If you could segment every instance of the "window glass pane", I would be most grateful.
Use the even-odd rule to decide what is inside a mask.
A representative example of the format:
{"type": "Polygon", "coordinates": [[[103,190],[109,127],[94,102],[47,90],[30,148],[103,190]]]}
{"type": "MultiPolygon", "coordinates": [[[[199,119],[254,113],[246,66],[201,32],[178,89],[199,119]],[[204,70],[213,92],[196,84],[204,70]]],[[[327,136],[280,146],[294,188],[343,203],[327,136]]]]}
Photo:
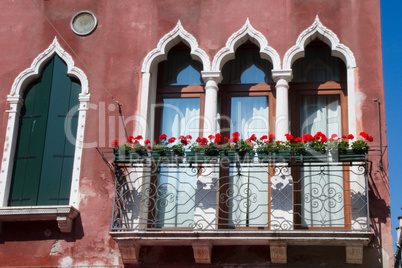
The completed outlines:
{"type": "Polygon", "coordinates": [[[174,48],[168,53],[167,60],[160,63],[160,69],[163,70],[162,74],[161,85],[198,85],[203,84],[202,77],[201,78],[202,63],[194,60],[191,57],[189,49],[184,51],[180,50],[175,52],[174,48]]]}
{"type": "Polygon", "coordinates": [[[269,131],[269,122],[268,115],[269,111],[268,106],[268,98],[264,96],[259,97],[231,97],[231,133],[236,131],[240,133],[240,137],[244,139],[248,138],[254,133],[258,138],[263,135],[267,135],[269,131]]]}
{"type": "MultiPolygon", "coordinates": [[[[302,225],[312,227],[343,227],[345,218],[344,211],[343,178],[343,171],[338,167],[324,166],[318,164],[305,164],[301,174],[302,225]]],[[[341,137],[341,114],[340,99],[339,95],[318,95],[313,96],[302,96],[301,101],[301,134],[305,134],[309,133],[314,135],[319,131],[329,136],[334,133],[341,137]]]]}
{"type": "MultiPolygon", "coordinates": [[[[192,227],[194,223],[195,196],[196,190],[196,178],[185,173],[185,171],[175,167],[173,168],[163,167],[158,178],[157,186],[156,227],[192,227]]],[[[162,122],[161,133],[165,134],[169,137],[177,137],[181,135],[191,135],[194,139],[199,136],[200,102],[200,98],[163,98],[162,122]]]]}
{"type": "MultiPolygon", "coordinates": [[[[240,174],[235,167],[229,168],[229,181],[232,188],[229,197],[229,225],[239,227],[268,226],[268,175],[266,167],[250,167],[244,166],[240,174]]],[[[268,98],[264,96],[260,97],[231,97],[231,133],[238,131],[243,139],[247,138],[254,134],[258,137],[268,134],[269,130],[268,109],[268,98]]]]}
{"type": "Polygon", "coordinates": [[[222,69],[223,80],[221,84],[244,84],[267,83],[273,83],[271,72],[272,68],[272,64],[267,60],[261,59],[258,47],[254,46],[253,45],[252,49],[242,49],[242,47],[239,47],[235,54],[235,59],[231,60],[224,65],[222,69]]]}
{"type": "Polygon", "coordinates": [[[344,65],[343,61],[340,59],[331,55],[331,51],[330,47],[326,46],[314,46],[313,44],[307,46],[305,52],[305,56],[295,61],[292,67],[293,71],[293,82],[317,82],[336,81],[340,81],[340,69],[342,65],[344,65]]]}

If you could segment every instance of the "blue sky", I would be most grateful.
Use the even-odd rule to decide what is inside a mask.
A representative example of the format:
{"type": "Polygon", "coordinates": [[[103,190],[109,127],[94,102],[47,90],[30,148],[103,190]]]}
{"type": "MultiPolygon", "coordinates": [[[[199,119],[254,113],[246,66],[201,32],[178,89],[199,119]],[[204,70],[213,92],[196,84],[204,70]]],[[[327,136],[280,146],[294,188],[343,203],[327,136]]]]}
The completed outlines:
{"type": "Polygon", "coordinates": [[[402,118],[402,70],[401,66],[402,62],[402,17],[400,12],[402,11],[402,1],[381,0],[382,34],[383,60],[383,69],[385,93],[385,103],[386,111],[389,167],[390,192],[391,196],[391,210],[392,224],[394,243],[396,242],[396,232],[395,228],[399,225],[397,217],[402,215],[402,162],[398,154],[401,148],[402,118]]]}

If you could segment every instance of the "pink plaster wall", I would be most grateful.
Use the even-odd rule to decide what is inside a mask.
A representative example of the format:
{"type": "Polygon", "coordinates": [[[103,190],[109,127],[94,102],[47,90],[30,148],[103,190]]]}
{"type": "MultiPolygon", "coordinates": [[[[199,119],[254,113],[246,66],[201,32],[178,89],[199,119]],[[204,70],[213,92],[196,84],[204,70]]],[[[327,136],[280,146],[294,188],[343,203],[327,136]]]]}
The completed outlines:
{"type": "MultiPolygon", "coordinates": [[[[300,33],[312,25],[317,14],[323,25],[332,30],[338,37],[354,54],[358,68],[356,75],[357,90],[362,93],[361,113],[363,117],[358,126],[358,131],[367,130],[378,142],[376,104],[371,100],[379,98],[381,102],[383,144],[386,144],[385,112],[382,67],[380,15],[380,0],[357,0],[256,0],[252,1],[230,0],[182,0],[176,1],[134,0],[1,0],[0,35],[1,39],[0,96],[0,144],[4,144],[5,129],[7,122],[7,108],[6,97],[10,92],[13,81],[20,73],[31,65],[32,61],[50,45],[56,35],[63,49],[72,56],[77,67],[84,71],[88,78],[92,104],[98,107],[88,111],[85,133],[85,142],[97,142],[99,146],[108,146],[114,138],[124,139],[124,133],[116,127],[119,121],[117,110],[108,92],[121,103],[126,118],[138,112],[140,95],[141,66],[146,55],[155,48],[162,37],[173,29],[180,20],[185,30],[195,37],[199,45],[208,55],[211,61],[233,33],[240,29],[248,17],[253,27],[265,36],[270,46],[277,50],[282,60],[287,50],[294,45],[300,33]],[[74,14],[82,10],[94,11],[98,19],[98,27],[90,36],[78,37],[70,30],[70,21],[74,14]]],[[[121,264],[118,249],[108,233],[112,211],[113,177],[95,149],[85,149],[83,153],[80,189],[81,196],[80,217],[76,223],[74,233],[67,235],[58,233],[55,223],[32,224],[28,223],[3,223],[3,232],[0,238],[0,265],[26,265],[91,264],[121,264]],[[50,254],[52,246],[57,249],[59,245],[62,250],[50,254]],[[52,231],[49,237],[44,234],[47,229],[52,231]]],[[[372,185],[370,211],[377,236],[367,251],[377,254],[379,246],[384,249],[392,263],[392,246],[387,169],[387,155],[383,158],[384,170],[380,170],[378,158],[373,161],[373,176],[369,179],[372,185]]],[[[128,123],[128,132],[132,133],[134,129],[133,123],[128,123]]]]}

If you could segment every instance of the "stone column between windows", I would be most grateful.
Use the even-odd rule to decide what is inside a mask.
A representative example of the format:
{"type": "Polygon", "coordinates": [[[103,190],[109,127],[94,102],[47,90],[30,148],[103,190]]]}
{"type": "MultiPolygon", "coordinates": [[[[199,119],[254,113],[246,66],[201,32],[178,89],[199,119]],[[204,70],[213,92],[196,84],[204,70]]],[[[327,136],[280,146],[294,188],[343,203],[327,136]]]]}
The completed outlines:
{"type": "MultiPolygon", "coordinates": [[[[285,163],[277,163],[276,174],[271,179],[271,209],[270,228],[273,230],[290,230],[294,229],[293,216],[293,180],[289,169],[285,163]]],[[[288,94],[289,86],[288,82],[292,79],[292,70],[273,70],[272,73],[273,78],[276,83],[276,117],[275,134],[277,140],[286,140],[285,134],[289,133],[289,113],[288,94]]]]}
{"type": "Polygon", "coordinates": [[[292,70],[272,70],[272,76],[276,84],[276,117],[275,134],[277,140],[286,140],[285,134],[289,133],[289,108],[288,97],[289,83],[292,78],[292,70]]]}
{"type": "Polygon", "coordinates": [[[215,134],[217,130],[217,115],[218,93],[218,83],[222,81],[222,76],[220,72],[202,72],[202,77],[205,83],[205,99],[204,120],[204,124],[203,133],[204,137],[205,137],[211,134],[215,134]]]}
{"type": "MultiPolygon", "coordinates": [[[[210,165],[206,164],[201,175],[198,176],[196,185],[197,193],[195,197],[194,220],[194,229],[199,229],[206,230],[217,229],[218,220],[217,219],[219,208],[217,193],[217,184],[219,180],[219,168],[215,165],[210,165]]],[[[205,100],[203,136],[206,137],[211,134],[215,134],[217,131],[217,121],[218,89],[218,84],[222,79],[221,72],[201,72],[205,83],[205,100]]]]}

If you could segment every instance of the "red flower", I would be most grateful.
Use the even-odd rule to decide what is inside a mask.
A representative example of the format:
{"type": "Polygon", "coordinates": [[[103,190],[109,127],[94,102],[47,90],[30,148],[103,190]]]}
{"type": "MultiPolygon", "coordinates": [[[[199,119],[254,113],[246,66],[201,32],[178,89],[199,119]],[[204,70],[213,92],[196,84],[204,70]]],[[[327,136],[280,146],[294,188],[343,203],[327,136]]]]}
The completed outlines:
{"type": "Polygon", "coordinates": [[[167,136],[166,134],[162,134],[161,136],[160,134],[159,140],[161,141],[162,140],[166,140],[167,136]]]}
{"type": "Polygon", "coordinates": [[[118,140],[114,140],[113,142],[112,140],[111,146],[114,147],[118,147],[118,140]]]}
{"type": "Polygon", "coordinates": [[[221,144],[222,142],[221,138],[217,137],[216,136],[215,141],[216,143],[221,144]]]}
{"type": "Polygon", "coordinates": [[[146,147],[150,150],[153,148],[150,146],[146,147]]]}
{"type": "Polygon", "coordinates": [[[216,133],[215,135],[215,139],[219,139],[217,138],[222,139],[222,135],[220,133],[216,133]]]}
{"type": "Polygon", "coordinates": [[[187,135],[186,138],[186,139],[190,139],[191,141],[192,137],[191,135],[187,135]]]}
{"type": "Polygon", "coordinates": [[[208,140],[206,138],[202,138],[201,143],[200,141],[200,145],[207,145],[208,144],[208,140]]]}
{"type": "Polygon", "coordinates": [[[179,139],[183,139],[186,138],[182,135],[181,135],[177,138],[179,139]]]}
{"type": "Polygon", "coordinates": [[[226,137],[224,137],[224,140],[228,141],[230,140],[226,137]]]}
{"type": "Polygon", "coordinates": [[[168,141],[168,143],[172,143],[175,142],[176,138],[175,137],[171,137],[168,141]]]}
{"type": "Polygon", "coordinates": [[[139,135],[135,138],[133,139],[138,140],[140,140],[144,138],[140,135],[139,135]]]}
{"type": "Polygon", "coordinates": [[[240,134],[239,132],[234,132],[233,134],[232,132],[232,137],[236,137],[239,138],[240,134]]]}
{"type": "Polygon", "coordinates": [[[285,134],[285,138],[286,137],[288,141],[291,141],[295,138],[290,134],[285,134]]]}
{"type": "Polygon", "coordinates": [[[207,137],[211,140],[215,139],[214,138],[214,134],[213,136],[212,134],[207,137]]]}
{"type": "Polygon", "coordinates": [[[133,136],[129,136],[127,139],[127,142],[133,143],[134,137],[133,136]]]}
{"type": "Polygon", "coordinates": [[[342,135],[343,140],[344,139],[347,139],[347,136],[346,135],[342,135]]]}
{"type": "Polygon", "coordinates": [[[301,142],[303,140],[299,137],[298,137],[293,141],[297,142],[301,142]]]}
{"type": "Polygon", "coordinates": [[[324,135],[321,137],[321,143],[324,143],[328,141],[327,137],[324,135]]]}
{"type": "Polygon", "coordinates": [[[269,136],[269,140],[274,139],[275,139],[275,135],[274,134],[270,134],[269,136]]]}
{"type": "Polygon", "coordinates": [[[268,139],[267,135],[262,135],[264,136],[260,137],[260,141],[268,139]]]}
{"type": "Polygon", "coordinates": [[[249,139],[252,141],[255,141],[257,139],[255,135],[256,134],[252,134],[249,139]]]}
{"type": "Polygon", "coordinates": [[[315,138],[310,134],[304,134],[306,135],[302,135],[303,142],[307,143],[308,142],[313,141],[315,138]]]}
{"type": "Polygon", "coordinates": [[[239,141],[239,137],[238,136],[234,136],[232,140],[233,140],[234,143],[237,143],[239,141]]]}
{"type": "Polygon", "coordinates": [[[373,137],[372,136],[368,136],[367,139],[370,143],[371,142],[373,141],[373,137]]]}
{"type": "Polygon", "coordinates": [[[246,142],[251,142],[251,139],[249,138],[244,141],[246,142]]]}
{"type": "Polygon", "coordinates": [[[189,141],[186,139],[184,138],[179,141],[184,145],[188,145],[189,141]]]}
{"type": "Polygon", "coordinates": [[[360,136],[362,136],[362,137],[367,139],[368,138],[368,134],[364,132],[360,132],[360,136]]]}
{"type": "Polygon", "coordinates": [[[144,141],[145,146],[146,145],[150,143],[150,140],[148,139],[144,141]]]}
{"type": "Polygon", "coordinates": [[[345,138],[350,139],[354,139],[354,136],[351,134],[350,134],[345,138]]]}
{"type": "Polygon", "coordinates": [[[199,137],[197,137],[196,142],[199,143],[203,140],[199,137]]]}

